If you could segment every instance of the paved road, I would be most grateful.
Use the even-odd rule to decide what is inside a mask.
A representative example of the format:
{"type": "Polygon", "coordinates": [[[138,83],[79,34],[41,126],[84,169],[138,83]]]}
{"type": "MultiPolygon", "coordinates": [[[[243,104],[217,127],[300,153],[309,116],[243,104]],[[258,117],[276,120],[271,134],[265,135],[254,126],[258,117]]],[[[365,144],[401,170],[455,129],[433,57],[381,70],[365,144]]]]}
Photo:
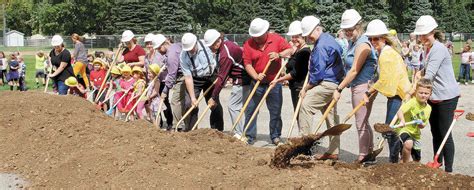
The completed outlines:
{"type": "MultiPolygon", "coordinates": [[[[466,133],[470,131],[474,131],[474,122],[466,120],[464,116],[457,122],[453,132],[453,136],[455,141],[456,151],[454,167],[454,172],[469,175],[473,175],[474,167],[474,153],[470,152],[474,149],[474,138],[467,137],[466,133]]],[[[355,126],[353,126],[341,136],[341,151],[340,158],[344,161],[351,162],[356,159],[358,148],[357,132],[355,126]]],[[[262,106],[257,123],[258,129],[258,134],[257,141],[254,146],[269,148],[276,148],[270,143],[268,123],[269,119],[269,113],[266,106],[262,106]]],[[[291,120],[293,115],[293,109],[291,101],[290,92],[288,88],[283,88],[283,95],[284,99],[282,112],[283,126],[282,137],[286,137],[291,124],[291,120]]],[[[474,88],[474,85],[467,86],[461,85],[462,97],[458,105],[458,109],[463,109],[467,112],[474,112],[474,93],[470,94],[474,88]]],[[[386,99],[383,95],[378,95],[375,101],[374,107],[370,119],[372,125],[379,122],[384,122],[386,107],[386,99]]],[[[422,130],[422,164],[432,160],[433,155],[431,133],[428,127],[422,130]]],[[[338,113],[342,119],[345,115],[351,111],[352,107],[350,103],[350,92],[346,90],[342,93],[342,97],[338,104],[338,113]]],[[[230,88],[225,88],[221,94],[221,101],[224,106],[224,114],[225,130],[229,131],[232,125],[227,110],[227,103],[230,92],[230,88]]],[[[388,148],[386,145],[383,151],[378,158],[378,162],[388,162],[388,148]]],[[[209,117],[205,117],[199,127],[209,127],[209,117]]],[[[322,115],[319,113],[314,116],[314,122],[317,123],[322,115]]],[[[376,144],[381,138],[380,133],[375,135],[376,144]]],[[[321,146],[327,147],[327,140],[323,140],[321,146]]],[[[199,105],[202,111],[205,106],[204,101],[199,105]]],[[[293,131],[292,136],[297,136],[297,129],[293,131]]],[[[348,123],[354,123],[353,117],[348,123]]],[[[326,129],[324,124],[321,130],[326,129]]],[[[322,149],[319,151],[325,151],[322,149]]]]}

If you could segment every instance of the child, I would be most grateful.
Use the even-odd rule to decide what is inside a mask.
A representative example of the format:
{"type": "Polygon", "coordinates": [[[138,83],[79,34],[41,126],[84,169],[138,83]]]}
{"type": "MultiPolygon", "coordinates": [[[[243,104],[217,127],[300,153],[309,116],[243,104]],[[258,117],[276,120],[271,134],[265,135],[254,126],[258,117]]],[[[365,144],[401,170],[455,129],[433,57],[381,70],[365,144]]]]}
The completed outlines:
{"type": "MultiPolygon", "coordinates": [[[[134,86],[133,84],[134,89],[133,93],[132,98],[134,101],[139,101],[139,102],[135,111],[136,111],[139,119],[144,119],[143,114],[144,107],[145,101],[144,99],[137,99],[141,96],[145,89],[146,83],[144,79],[144,75],[143,70],[141,67],[135,66],[132,70],[133,77],[135,80],[134,86]]],[[[132,118],[131,117],[132,121],[133,116],[131,116],[132,118]]]]}
{"type": "Polygon", "coordinates": [[[19,85],[20,91],[25,91],[27,90],[26,83],[26,64],[24,63],[24,59],[21,57],[19,57],[18,60],[20,69],[19,70],[19,85]]]}
{"type": "Polygon", "coordinates": [[[124,66],[121,70],[122,77],[119,81],[119,85],[122,91],[118,91],[114,96],[115,101],[114,104],[123,96],[125,96],[125,97],[121,99],[117,106],[117,109],[121,115],[128,113],[128,111],[130,111],[132,107],[134,102],[131,99],[132,95],[128,92],[134,87],[135,80],[131,75],[132,71],[130,67],[128,66],[124,66]]]}
{"type": "MultiPolygon", "coordinates": [[[[93,69],[90,73],[90,80],[92,83],[94,89],[95,89],[93,94],[92,96],[94,100],[95,100],[99,93],[99,89],[100,89],[103,82],[105,80],[106,72],[103,68],[104,64],[101,59],[97,58],[93,61],[93,69]]],[[[105,100],[106,94],[104,91],[98,101],[101,102],[105,100]]],[[[107,106],[108,103],[104,105],[104,110],[107,110],[108,104],[107,106]]],[[[104,85],[104,90],[108,87],[108,85],[104,85]]]]}
{"type": "Polygon", "coordinates": [[[420,57],[422,53],[422,51],[419,45],[415,44],[413,47],[413,49],[411,55],[410,68],[412,69],[413,73],[414,74],[421,69],[421,64],[420,57]]]}
{"type": "Polygon", "coordinates": [[[1,77],[0,85],[5,85],[5,81],[9,81],[7,79],[7,71],[6,73],[7,69],[8,63],[5,57],[5,55],[3,51],[0,51],[0,79],[1,77]]]}
{"type": "Polygon", "coordinates": [[[407,66],[408,67],[411,60],[411,52],[407,42],[403,42],[402,45],[401,54],[402,52],[402,57],[404,61],[407,66]]]}
{"type": "Polygon", "coordinates": [[[39,51],[35,56],[35,67],[36,71],[35,76],[36,84],[36,88],[38,88],[40,87],[39,82],[41,81],[42,86],[46,85],[45,84],[45,65],[46,57],[43,51],[39,51]]]}
{"type": "Polygon", "coordinates": [[[464,84],[466,85],[468,84],[467,81],[470,80],[468,81],[472,80],[470,74],[470,59],[472,54],[470,45],[469,47],[468,45],[464,46],[463,51],[461,54],[461,63],[459,69],[458,82],[460,83],[462,79],[464,80],[464,84]]]}
{"type": "Polygon", "coordinates": [[[420,120],[423,122],[404,126],[396,129],[395,130],[397,134],[400,138],[400,143],[398,148],[400,149],[402,156],[402,162],[405,163],[409,161],[411,155],[414,161],[419,162],[421,159],[421,146],[420,142],[421,138],[421,131],[426,125],[430,116],[431,111],[431,107],[427,103],[432,91],[432,84],[430,80],[426,79],[420,79],[416,86],[415,94],[415,98],[410,99],[407,103],[403,104],[397,115],[400,120],[400,124],[405,125],[405,123],[416,120],[420,120]]]}
{"type": "Polygon", "coordinates": [[[86,98],[86,91],[83,84],[79,83],[77,79],[73,76],[72,76],[65,80],[65,86],[66,84],[69,88],[67,93],[75,96],[78,96],[84,98],[86,98]]]}
{"type": "MultiPolygon", "coordinates": [[[[159,74],[160,70],[160,68],[158,64],[151,64],[147,66],[149,67],[149,69],[148,76],[147,76],[149,81],[150,81],[148,85],[151,86],[147,92],[146,96],[147,96],[145,103],[146,108],[147,110],[148,116],[153,122],[157,119],[153,119],[159,114],[161,110],[158,110],[160,99],[159,88],[160,90],[160,82],[158,78],[154,78],[159,74]]],[[[162,106],[162,110],[165,109],[162,106]]]]}
{"type": "Polygon", "coordinates": [[[14,87],[17,87],[17,90],[19,90],[19,74],[18,70],[20,69],[20,66],[17,60],[17,58],[15,54],[11,54],[10,58],[11,58],[10,62],[9,63],[9,68],[8,79],[10,87],[10,90],[13,91],[14,87]]]}

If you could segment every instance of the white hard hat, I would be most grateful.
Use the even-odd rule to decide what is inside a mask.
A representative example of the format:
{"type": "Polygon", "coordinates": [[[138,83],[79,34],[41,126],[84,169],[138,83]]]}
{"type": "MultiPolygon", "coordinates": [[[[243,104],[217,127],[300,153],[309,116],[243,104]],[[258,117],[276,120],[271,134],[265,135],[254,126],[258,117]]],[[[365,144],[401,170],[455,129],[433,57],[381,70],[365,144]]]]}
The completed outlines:
{"type": "Polygon", "coordinates": [[[310,35],[310,34],[314,29],[314,28],[318,26],[320,22],[320,20],[314,16],[306,16],[302,19],[301,24],[302,32],[302,36],[306,36],[310,35]]]}
{"type": "Polygon", "coordinates": [[[185,51],[189,51],[193,49],[197,41],[197,37],[194,34],[190,33],[185,33],[182,38],[181,40],[182,46],[182,50],[185,51]]]}
{"type": "Polygon", "coordinates": [[[63,40],[61,36],[59,35],[55,35],[52,37],[51,44],[53,46],[58,46],[62,44],[63,42],[63,40]]]}
{"type": "Polygon", "coordinates": [[[379,36],[384,35],[389,33],[389,32],[384,22],[378,19],[375,19],[368,23],[365,35],[368,36],[379,36]]]}
{"type": "Polygon", "coordinates": [[[145,42],[151,42],[153,39],[155,35],[151,33],[149,33],[145,36],[144,41],[145,42]]]}
{"type": "Polygon", "coordinates": [[[302,34],[302,26],[300,21],[294,21],[290,24],[289,29],[287,35],[290,36],[292,36],[302,34]]]}
{"type": "Polygon", "coordinates": [[[125,30],[122,34],[121,42],[127,42],[131,40],[132,40],[132,39],[134,36],[133,32],[130,30],[125,30]]]}
{"type": "Polygon", "coordinates": [[[255,18],[251,23],[249,28],[249,32],[250,36],[254,37],[258,37],[263,35],[269,28],[269,22],[266,20],[259,18],[255,18]]]}
{"type": "Polygon", "coordinates": [[[154,49],[158,48],[166,41],[166,37],[165,36],[161,34],[157,34],[152,40],[152,44],[154,49]]]}
{"type": "Polygon", "coordinates": [[[345,29],[350,28],[356,25],[362,18],[359,13],[355,10],[354,9],[351,9],[347,10],[342,14],[340,27],[341,29],[345,29]]]}
{"type": "Polygon", "coordinates": [[[432,16],[428,15],[423,15],[417,20],[415,29],[413,33],[416,35],[422,35],[427,34],[432,31],[438,27],[438,25],[434,18],[432,16]]]}
{"type": "Polygon", "coordinates": [[[212,46],[220,36],[221,35],[217,30],[213,29],[210,29],[206,31],[204,35],[204,45],[208,46],[212,46]]]}

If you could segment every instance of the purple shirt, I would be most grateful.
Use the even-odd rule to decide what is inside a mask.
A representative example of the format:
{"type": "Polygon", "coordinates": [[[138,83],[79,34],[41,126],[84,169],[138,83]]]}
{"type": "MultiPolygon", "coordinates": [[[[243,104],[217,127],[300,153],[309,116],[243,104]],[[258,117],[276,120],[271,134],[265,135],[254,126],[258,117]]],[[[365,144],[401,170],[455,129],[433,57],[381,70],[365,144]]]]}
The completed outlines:
{"type": "Polygon", "coordinates": [[[181,43],[173,43],[168,49],[165,55],[164,61],[164,65],[166,65],[167,69],[167,74],[166,74],[164,82],[165,82],[165,86],[162,92],[163,93],[168,94],[169,90],[169,89],[173,88],[174,85],[178,76],[182,75],[180,68],[180,55],[182,50],[181,43]]]}
{"type": "MultiPolygon", "coordinates": [[[[150,57],[150,53],[145,56],[145,65],[147,70],[148,68],[147,66],[151,64],[157,64],[162,68],[164,64],[164,58],[165,56],[160,54],[159,52],[155,50],[154,56],[150,57]]],[[[167,70],[165,70],[161,72],[158,78],[159,78],[160,81],[164,81],[167,74],[167,70]]]]}

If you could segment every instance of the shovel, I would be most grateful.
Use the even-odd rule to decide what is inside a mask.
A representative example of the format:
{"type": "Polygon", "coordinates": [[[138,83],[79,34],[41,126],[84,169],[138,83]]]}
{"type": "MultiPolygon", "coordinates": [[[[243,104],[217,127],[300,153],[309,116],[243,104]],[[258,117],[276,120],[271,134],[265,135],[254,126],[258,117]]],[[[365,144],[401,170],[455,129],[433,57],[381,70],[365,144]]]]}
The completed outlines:
{"type": "MultiPolygon", "coordinates": [[[[291,137],[292,131],[296,122],[302,102],[304,98],[305,97],[300,97],[297,104],[295,111],[294,109],[294,114],[292,120],[291,126],[287,136],[287,139],[291,137]]],[[[309,78],[309,74],[307,74],[305,80],[303,84],[304,84],[302,88],[302,89],[306,89],[305,88],[308,82],[309,78]]]]}
{"type": "MultiPolygon", "coordinates": [[[[188,110],[177,123],[175,128],[175,132],[179,131],[178,130],[178,126],[183,122],[185,118],[189,116],[191,113],[198,105],[192,105],[188,110]]],[[[217,78],[204,92],[204,93],[199,96],[197,100],[197,104],[205,97],[214,86],[216,84],[217,80],[217,78]]]]}
{"type": "Polygon", "coordinates": [[[114,104],[110,109],[105,112],[107,115],[111,116],[113,113],[113,111],[123,98],[127,95],[129,91],[127,91],[118,99],[117,103],[114,104]]]}
{"type": "Polygon", "coordinates": [[[96,89],[92,90],[94,91],[89,92],[89,95],[87,96],[87,100],[93,103],[93,98],[92,98],[94,93],[96,93],[94,92],[98,90],[96,89]]]}
{"type": "MultiPolygon", "coordinates": [[[[124,121],[128,121],[128,119],[133,112],[140,102],[140,100],[142,100],[146,95],[149,90],[153,85],[148,85],[147,89],[146,87],[145,89],[138,98],[135,103],[131,109],[127,114],[126,116],[126,120],[124,121]]],[[[154,82],[158,77],[158,75],[156,75],[153,79],[154,82]]],[[[160,71],[161,73],[161,70],[160,71]]]]}
{"type": "MultiPolygon", "coordinates": [[[[343,123],[341,124],[339,124],[331,128],[333,132],[335,135],[339,135],[343,132],[347,130],[351,127],[351,124],[347,124],[348,120],[363,106],[365,105],[365,101],[363,99],[345,118],[343,123]]],[[[369,98],[370,99],[375,93],[372,93],[369,98]]]]}
{"type": "MultiPolygon", "coordinates": [[[[233,132],[244,114],[246,109],[247,109],[248,105],[256,91],[261,82],[259,79],[255,84],[254,87],[249,95],[240,112],[237,118],[232,127],[231,132],[233,132]]],[[[269,61],[264,69],[265,70],[261,73],[267,74],[266,73],[268,69],[271,64],[272,60],[269,60],[269,61]]]]}
{"type": "Polygon", "coordinates": [[[464,114],[464,110],[455,110],[454,114],[454,118],[452,123],[445,136],[440,146],[437,151],[433,161],[427,163],[427,166],[433,168],[439,168],[441,165],[442,164],[438,162],[439,156],[444,147],[445,144],[447,140],[453,129],[455,123],[459,118],[460,116],[464,114]]]}
{"type": "Polygon", "coordinates": [[[202,120],[206,114],[210,109],[210,107],[212,106],[208,105],[203,112],[199,117],[197,121],[191,130],[193,130],[197,129],[197,128],[199,124],[202,120]]]}

